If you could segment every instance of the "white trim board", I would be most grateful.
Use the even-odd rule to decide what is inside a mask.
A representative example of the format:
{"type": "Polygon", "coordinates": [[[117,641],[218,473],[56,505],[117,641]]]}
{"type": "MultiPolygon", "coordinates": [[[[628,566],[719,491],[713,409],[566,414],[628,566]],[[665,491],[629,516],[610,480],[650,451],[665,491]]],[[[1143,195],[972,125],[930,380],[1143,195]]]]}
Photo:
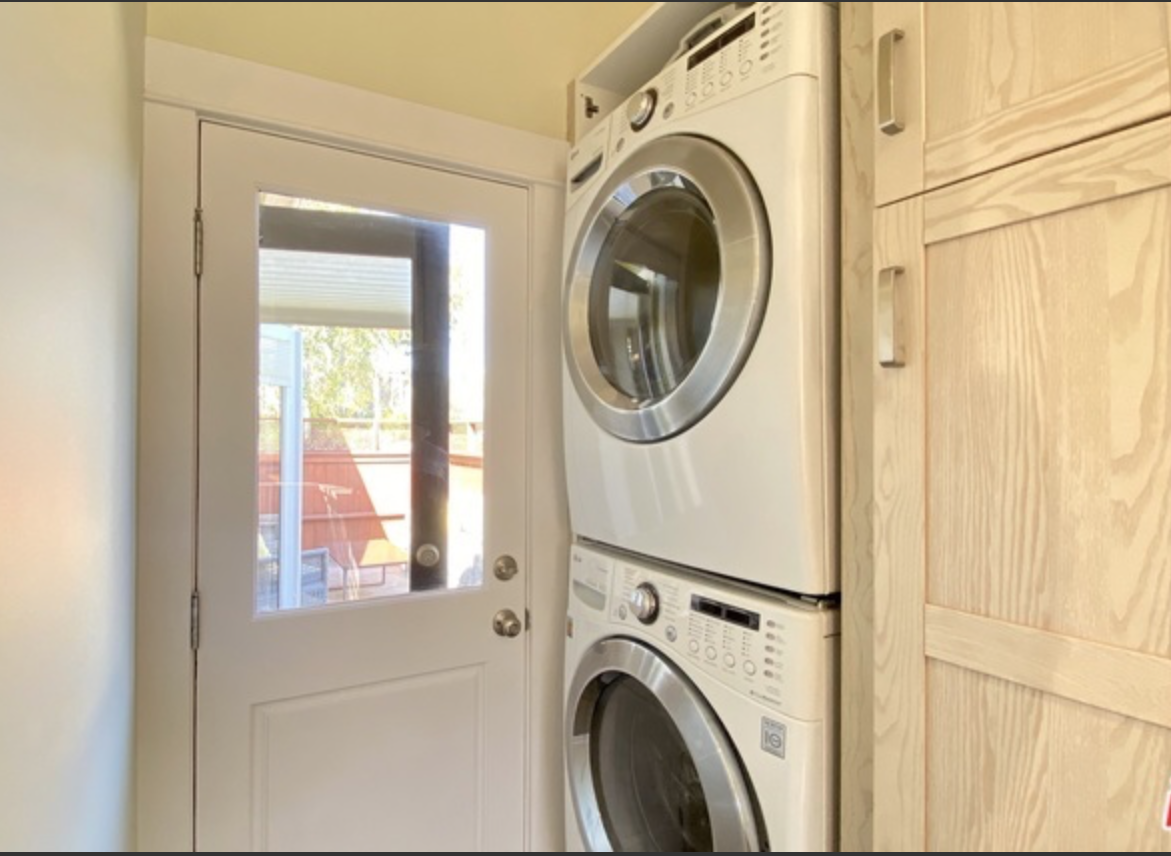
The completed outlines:
{"type": "Polygon", "coordinates": [[[137,741],[138,849],[146,851],[186,851],[193,846],[194,704],[188,613],[195,559],[196,283],[193,272],[192,216],[198,194],[198,122],[204,118],[524,186],[528,189],[530,276],[528,287],[530,482],[528,489],[530,603],[534,619],[529,643],[528,851],[563,850],[563,776],[561,765],[563,643],[569,530],[562,462],[560,366],[560,269],[567,143],[298,74],[149,38],[147,51],[140,302],[139,471],[137,741]]]}
{"type": "Polygon", "coordinates": [[[154,38],[146,38],[146,101],[189,109],[204,117],[244,123],[255,128],[283,131],[303,138],[375,153],[399,155],[408,160],[526,184],[541,183],[563,186],[566,170],[567,142],[377,93],[154,38]]]}

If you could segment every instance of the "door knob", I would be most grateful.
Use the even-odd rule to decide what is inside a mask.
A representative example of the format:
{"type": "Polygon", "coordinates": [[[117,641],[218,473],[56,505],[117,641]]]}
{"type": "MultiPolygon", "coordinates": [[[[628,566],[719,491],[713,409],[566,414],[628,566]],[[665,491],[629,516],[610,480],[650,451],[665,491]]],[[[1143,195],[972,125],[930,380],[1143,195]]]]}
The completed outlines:
{"type": "Polygon", "coordinates": [[[511,610],[505,609],[496,614],[493,621],[493,626],[495,633],[499,636],[506,638],[516,638],[523,632],[523,624],[516,614],[511,610]]]}

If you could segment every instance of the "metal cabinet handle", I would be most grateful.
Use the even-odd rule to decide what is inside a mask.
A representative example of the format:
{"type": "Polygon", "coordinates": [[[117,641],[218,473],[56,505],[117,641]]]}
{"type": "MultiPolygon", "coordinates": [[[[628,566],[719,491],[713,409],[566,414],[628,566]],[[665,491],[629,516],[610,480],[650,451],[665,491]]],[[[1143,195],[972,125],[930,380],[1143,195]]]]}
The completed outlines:
{"type": "Polygon", "coordinates": [[[902,324],[903,322],[898,290],[900,279],[905,271],[902,266],[891,266],[881,270],[878,275],[876,302],[876,338],[878,361],[883,368],[898,368],[905,366],[906,356],[902,324]]]}
{"type": "Polygon", "coordinates": [[[897,117],[896,100],[896,77],[894,57],[896,44],[904,38],[905,34],[902,29],[893,29],[880,38],[878,48],[878,72],[876,80],[878,104],[878,129],[889,136],[897,135],[904,130],[904,123],[897,117]]]}

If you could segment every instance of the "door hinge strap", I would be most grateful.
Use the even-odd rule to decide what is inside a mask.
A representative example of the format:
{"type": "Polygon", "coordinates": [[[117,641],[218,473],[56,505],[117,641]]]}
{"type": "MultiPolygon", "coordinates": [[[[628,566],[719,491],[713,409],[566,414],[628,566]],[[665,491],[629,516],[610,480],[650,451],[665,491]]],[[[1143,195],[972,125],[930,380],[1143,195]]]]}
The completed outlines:
{"type": "Polygon", "coordinates": [[[203,214],[201,208],[196,208],[194,214],[194,241],[193,254],[194,274],[197,278],[202,276],[203,270],[204,235],[203,214]]]}
{"type": "Polygon", "coordinates": [[[198,591],[194,591],[191,596],[190,607],[190,643],[192,651],[198,651],[200,644],[200,595],[198,591]]]}

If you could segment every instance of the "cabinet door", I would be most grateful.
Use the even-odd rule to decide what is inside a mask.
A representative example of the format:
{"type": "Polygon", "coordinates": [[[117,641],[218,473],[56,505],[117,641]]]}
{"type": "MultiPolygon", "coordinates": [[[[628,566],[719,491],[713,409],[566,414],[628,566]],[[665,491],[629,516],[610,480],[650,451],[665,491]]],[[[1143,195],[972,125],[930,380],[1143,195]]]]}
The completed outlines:
{"type": "Polygon", "coordinates": [[[1163,828],[1171,763],[1171,121],[1164,118],[881,209],[875,220],[876,342],[887,367],[874,362],[875,700],[875,845],[878,850],[1171,850],[1171,838],[1163,828]]]}
{"type": "Polygon", "coordinates": [[[878,186],[876,199],[880,205],[1118,130],[1171,112],[1171,74],[1169,70],[1167,3],[1158,2],[938,2],[916,3],[877,3],[875,18],[878,186]]]}

